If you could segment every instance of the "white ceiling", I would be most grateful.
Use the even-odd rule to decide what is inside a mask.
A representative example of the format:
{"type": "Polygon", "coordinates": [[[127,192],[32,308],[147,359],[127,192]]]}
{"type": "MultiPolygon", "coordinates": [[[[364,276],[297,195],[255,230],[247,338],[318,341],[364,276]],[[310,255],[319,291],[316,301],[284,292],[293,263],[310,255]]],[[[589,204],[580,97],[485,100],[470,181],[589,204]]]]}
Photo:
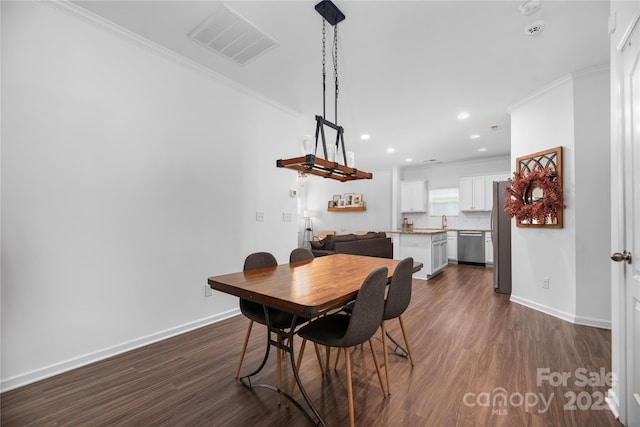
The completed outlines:
{"type": "MultiPolygon", "coordinates": [[[[356,167],[368,170],[404,165],[419,165],[432,159],[443,163],[508,155],[510,150],[509,105],[570,72],[609,62],[609,39],[607,33],[609,1],[560,1],[542,0],[540,10],[528,17],[519,12],[520,1],[379,1],[333,0],[347,17],[339,26],[339,72],[340,88],[338,123],[344,127],[347,149],[355,151],[356,167]],[[526,35],[524,29],[536,20],[543,20],[546,28],[536,38],[526,35]],[[471,116],[462,122],[455,117],[461,111],[467,111],[471,116]],[[362,133],[371,134],[370,141],[359,140],[362,133]],[[394,153],[386,153],[389,147],[396,148],[394,153]],[[470,134],[479,134],[479,138],[472,140],[470,134]]],[[[315,1],[226,1],[227,5],[277,41],[279,46],[243,66],[237,64],[193,42],[186,35],[224,3],[216,1],[73,1],[78,5],[119,25],[303,114],[310,135],[315,131],[315,114],[322,114],[321,57],[322,18],[314,9],[315,1]]],[[[327,118],[333,121],[333,64],[327,55],[328,96],[327,101],[327,118]]],[[[298,141],[283,141],[282,144],[298,144],[298,141]]]]}

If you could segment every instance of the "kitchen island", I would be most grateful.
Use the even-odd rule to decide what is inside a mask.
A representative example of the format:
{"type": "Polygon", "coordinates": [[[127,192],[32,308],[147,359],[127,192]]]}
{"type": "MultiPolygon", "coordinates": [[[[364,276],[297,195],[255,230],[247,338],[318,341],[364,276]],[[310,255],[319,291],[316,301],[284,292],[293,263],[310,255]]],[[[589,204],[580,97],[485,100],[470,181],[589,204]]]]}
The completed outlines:
{"type": "Polygon", "coordinates": [[[399,229],[385,231],[392,238],[393,244],[394,259],[403,259],[407,257],[412,257],[415,262],[419,262],[423,264],[423,268],[421,271],[414,273],[414,278],[427,279],[442,272],[448,263],[447,250],[447,229],[430,229],[411,228],[409,229],[399,229]]]}

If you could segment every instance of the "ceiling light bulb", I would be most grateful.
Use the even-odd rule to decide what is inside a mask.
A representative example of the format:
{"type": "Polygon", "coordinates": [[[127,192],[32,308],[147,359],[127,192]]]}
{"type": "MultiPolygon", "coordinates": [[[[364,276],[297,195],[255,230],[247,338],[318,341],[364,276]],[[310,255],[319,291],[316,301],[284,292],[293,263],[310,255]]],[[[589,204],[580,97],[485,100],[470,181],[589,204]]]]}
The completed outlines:
{"type": "Polygon", "coordinates": [[[391,153],[395,152],[395,149],[391,147],[390,147],[386,149],[387,153],[391,153]]]}
{"type": "Polygon", "coordinates": [[[457,117],[459,120],[463,120],[468,118],[470,117],[469,113],[465,112],[460,112],[457,116],[457,117]]]}
{"type": "Polygon", "coordinates": [[[470,134],[470,139],[476,139],[480,138],[480,135],[478,134],[472,134],[471,136],[470,134]]]}
{"type": "Polygon", "coordinates": [[[365,133],[366,134],[362,134],[360,138],[362,139],[360,140],[368,140],[370,139],[370,135],[365,133]]]}

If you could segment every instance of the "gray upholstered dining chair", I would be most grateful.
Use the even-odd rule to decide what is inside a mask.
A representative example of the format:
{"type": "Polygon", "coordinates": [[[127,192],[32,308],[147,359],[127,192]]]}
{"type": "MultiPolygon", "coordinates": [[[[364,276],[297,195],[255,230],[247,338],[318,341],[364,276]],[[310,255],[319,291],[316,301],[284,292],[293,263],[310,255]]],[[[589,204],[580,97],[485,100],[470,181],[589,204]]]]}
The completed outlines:
{"type": "Polygon", "coordinates": [[[408,307],[411,299],[413,264],[413,258],[409,257],[400,261],[395,270],[390,283],[385,303],[381,326],[384,354],[385,371],[387,387],[387,393],[390,394],[389,368],[387,342],[387,335],[385,325],[385,321],[397,318],[399,321],[408,356],[413,367],[413,361],[405,327],[402,319],[402,315],[408,307]]]}
{"type": "MultiPolygon", "coordinates": [[[[240,310],[250,321],[243,345],[236,373],[238,379],[252,327],[254,322],[266,325],[267,321],[265,314],[264,305],[240,298],[240,310]]],[[[249,255],[245,260],[243,271],[272,266],[277,266],[277,261],[273,255],[267,252],[257,252],[249,255]]],[[[268,308],[269,321],[273,328],[282,329],[286,329],[292,327],[293,315],[273,308],[268,308]]],[[[277,387],[281,390],[281,371],[280,367],[281,361],[281,351],[277,351],[277,387]]],[[[297,317],[295,326],[309,320],[297,317]]],[[[279,392],[277,395],[278,405],[282,401],[279,392]]]]}
{"type": "MultiPolygon", "coordinates": [[[[359,290],[350,315],[340,312],[327,315],[311,322],[301,328],[297,333],[304,340],[298,357],[301,358],[306,340],[329,347],[335,347],[343,349],[345,356],[347,390],[349,410],[349,418],[350,426],[354,426],[355,422],[351,374],[351,361],[349,348],[368,341],[371,349],[379,381],[385,395],[383,382],[372,338],[381,323],[384,309],[385,291],[388,271],[387,267],[379,267],[369,273],[359,290]]],[[[293,383],[289,394],[293,394],[293,383]]]]}
{"type": "MultiPolygon", "coordinates": [[[[290,263],[301,261],[310,260],[315,258],[315,256],[311,250],[307,248],[297,248],[292,250],[290,254],[290,263]]],[[[322,372],[322,362],[318,345],[314,342],[314,347],[319,366],[322,372]]],[[[299,358],[296,369],[299,369],[300,364],[300,360],[299,358]]],[[[292,378],[292,384],[295,380],[295,378],[292,378]]],[[[289,402],[287,402],[288,407],[289,402]]]]}
{"type": "MultiPolygon", "coordinates": [[[[402,315],[408,307],[411,299],[412,286],[413,258],[409,257],[400,261],[395,270],[390,283],[385,301],[383,316],[381,323],[382,340],[383,344],[386,384],[387,384],[386,393],[390,394],[389,364],[387,340],[387,334],[385,321],[397,318],[399,321],[405,345],[407,350],[407,355],[413,367],[413,361],[405,327],[402,319],[402,315]]],[[[345,313],[351,313],[353,306],[353,302],[342,309],[345,313]]],[[[338,358],[336,358],[336,366],[337,368],[338,358]]]]}
{"type": "MultiPolygon", "coordinates": [[[[238,378],[243,361],[254,321],[266,325],[266,320],[263,306],[260,304],[240,298],[240,312],[250,320],[241,352],[235,378],[238,378]]],[[[244,264],[243,271],[265,267],[273,266],[277,266],[277,260],[273,255],[267,252],[256,252],[258,253],[253,253],[246,257],[244,264]]],[[[272,321],[276,319],[270,317],[272,321]]]]}
{"type": "MultiPolygon", "coordinates": [[[[264,305],[240,298],[240,307],[241,313],[247,317],[250,321],[243,344],[235,376],[237,380],[239,376],[254,321],[266,325],[267,323],[263,306],[264,305]]],[[[277,260],[273,255],[267,252],[259,252],[250,254],[245,260],[243,271],[272,266],[277,266],[277,260]]],[[[269,307],[268,312],[270,321],[273,328],[284,329],[290,328],[293,318],[292,314],[275,309],[269,307]]],[[[312,252],[307,249],[308,253],[292,251],[290,258],[291,262],[304,259],[310,254],[312,259],[314,257],[312,252]]],[[[296,326],[306,322],[310,319],[299,316],[296,320],[296,326]]],[[[278,388],[281,388],[280,368],[277,371],[277,382],[278,388]]],[[[315,349],[318,360],[320,366],[322,366],[317,345],[315,349]]],[[[281,352],[277,351],[278,365],[280,367],[281,352]]],[[[280,402],[280,396],[278,393],[278,402],[280,402]]]]}
{"type": "Polygon", "coordinates": [[[290,263],[305,260],[316,258],[315,257],[313,253],[310,249],[306,248],[297,248],[293,250],[292,251],[290,255],[290,263]]]}

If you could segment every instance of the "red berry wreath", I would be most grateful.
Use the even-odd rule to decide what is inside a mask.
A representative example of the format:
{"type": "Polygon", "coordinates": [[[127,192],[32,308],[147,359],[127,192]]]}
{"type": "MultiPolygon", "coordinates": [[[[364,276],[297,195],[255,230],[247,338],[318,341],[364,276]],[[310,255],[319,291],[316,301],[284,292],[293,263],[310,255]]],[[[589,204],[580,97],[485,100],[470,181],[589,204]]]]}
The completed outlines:
{"type": "Polygon", "coordinates": [[[522,171],[514,173],[513,178],[509,180],[512,185],[505,190],[505,195],[512,196],[504,203],[504,209],[511,219],[515,217],[518,222],[545,224],[549,218],[552,222],[557,220],[557,216],[558,210],[564,208],[562,190],[558,185],[557,172],[551,168],[543,169],[536,164],[529,173],[522,171]],[[533,201],[533,192],[537,187],[542,191],[542,197],[533,201]]]}

